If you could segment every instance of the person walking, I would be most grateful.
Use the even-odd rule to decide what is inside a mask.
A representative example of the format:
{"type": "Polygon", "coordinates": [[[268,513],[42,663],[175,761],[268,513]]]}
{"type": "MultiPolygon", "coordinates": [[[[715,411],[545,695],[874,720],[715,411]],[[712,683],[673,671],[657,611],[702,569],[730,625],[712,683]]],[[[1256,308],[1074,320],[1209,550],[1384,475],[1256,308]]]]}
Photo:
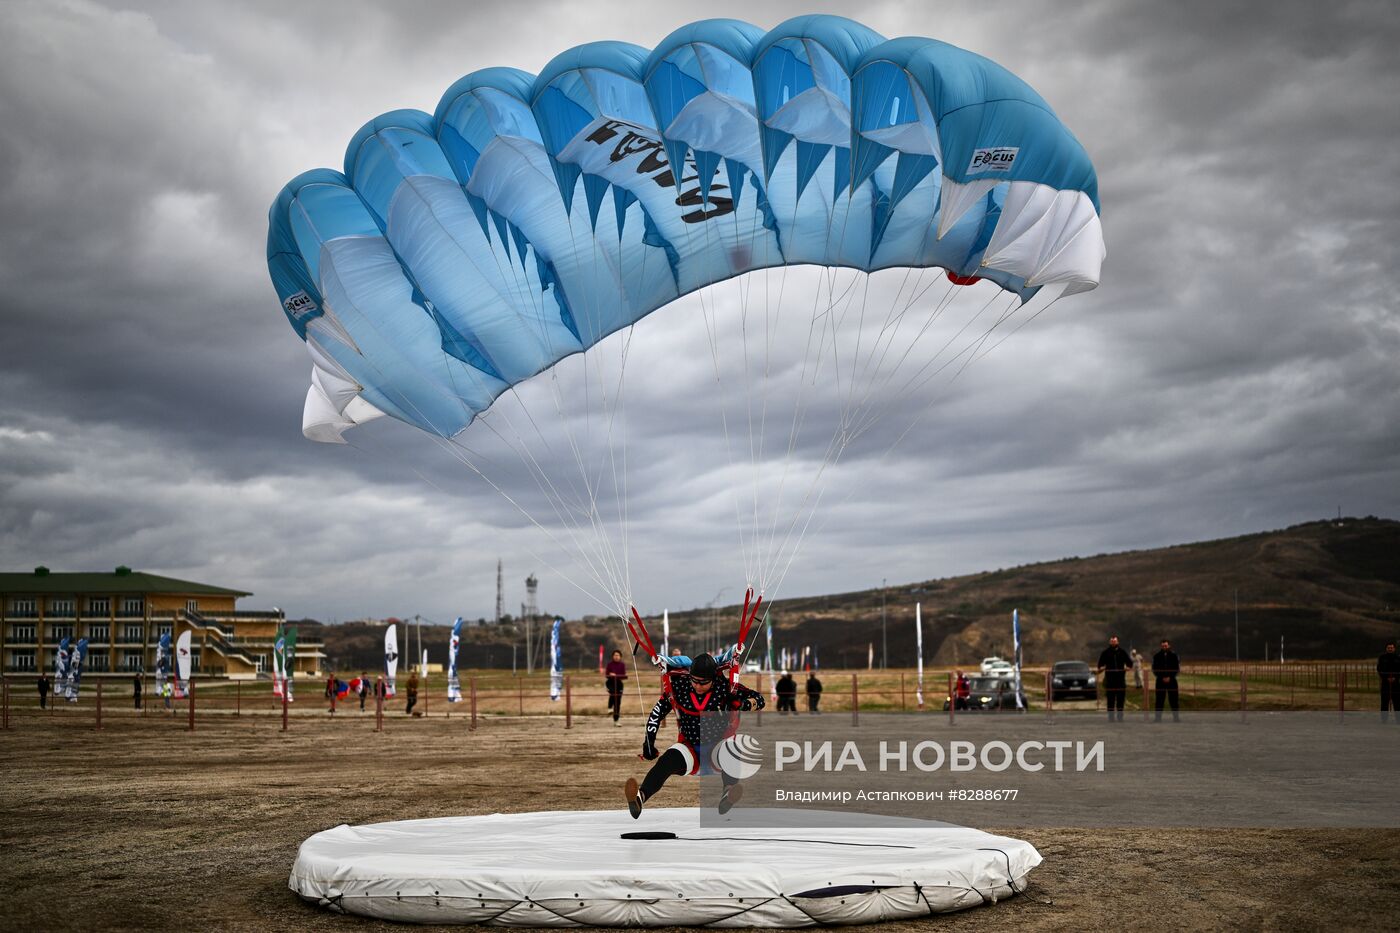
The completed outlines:
{"type": "Polygon", "coordinates": [[[358,688],[359,708],[361,713],[364,713],[367,696],[369,695],[369,684],[366,672],[362,671],[359,678],[358,688]]]}
{"type": "Polygon", "coordinates": [[[1132,659],[1119,645],[1119,638],[1115,635],[1109,639],[1109,645],[1099,656],[1097,671],[1102,677],[1108,709],[1108,717],[1110,722],[1123,720],[1126,689],[1126,672],[1133,668],[1132,659]]]}
{"type": "Polygon", "coordinates": [[[406,689],[407,702],[406,705],[406,714],[412,714],[417,701],[418,687],[418,673],[416,669],[411,672],[406,689]]]}
{"type": "Polygon", "coordinates": [[[1180,722],[1178,679],[1180,668],[1179,658],[1171,648],[1169,640],[1164,637],[1160,643],[1160,649],[1152,658],[1152,672],[1155,677],[1155,722],[1161,722],[1165,702],[1170,702],[1173,722],[1180,722]]]}
{"type": "Polygon", "coordinates": [[[1393,641],[1386,644],[1385,652],[1380,655],[1376,668],[1380,683],[1381,722],[1388,722],[1391,709],[1397,709],[1397,723],[1400,723],[1400,656],[1396,650],[1396,645],[1393,641]]]}
{"type": "Polygon", "coordinates": [[[805,686],[807,699],[808,711],[812,714],[819,714],[819,704],[823,688],[821,682],[817,677],[815,672],[810,672],[805,686]]]}
{"type": "Polygon", "coordinates": [[[620,727],[620,716],[625,682],[628,676],[627,669],[621,650],[614,650],[605,671],[606,680],[605,685],[608,695],[608,708],[611,713],[615,726],[620,727]]]}
{"type": "Polygon", "coordinates": [[[47,708],[47,701],[50,691],[50,683],[47,675],[41,673],[37,679],[36,685],[39,697],[40,708],[43,709],[47,708]]]}
{"type": "Polygon", "coordinates": [[[143,678],[140,672],[136,672],[133,677],[132,682],[134,709],[138,711],[142,709],[143,691],[143,678]]]}
{"type": "Polygon", "coordinates": [[[955,711],[964,711],[968,710],[971,693],[970,681],[964,671],[958,669],[956,676],[953,704],[955,711]]]}
{"type": "Polygon", "coordinates": [[[788,671],[783,671],[782,676],[776,684],[776,693],[778,698],[777,710],[780,714],[788,712],[797,713],[795,702],[797,687],[796,683],[788,671]]]}

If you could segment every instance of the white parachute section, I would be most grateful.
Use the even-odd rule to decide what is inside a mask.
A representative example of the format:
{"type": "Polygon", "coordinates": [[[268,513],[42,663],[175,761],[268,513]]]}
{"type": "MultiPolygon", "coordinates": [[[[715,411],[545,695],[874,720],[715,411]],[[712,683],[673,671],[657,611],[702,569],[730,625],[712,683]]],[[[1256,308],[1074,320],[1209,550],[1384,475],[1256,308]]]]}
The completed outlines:
{"type": "Polygon", "coordinates": [[[561,811],[401,821],[355,827],[343,825],[316,834],[302,843],[288,883],[299,896],[337,911],[394,921],[541,927],[603,926],[616,927],[705,926],[736,928],[859,924],[922,917],[979,906],[1022,892],[1041,857],[1029,843],[968,828],[901,818],[811,811],[746,810],[743,823],[703,826],[699,809],[648,809],[647,828],[666,827],[675,838],[622,838],[640,827],[624,811],[561,811]]]}

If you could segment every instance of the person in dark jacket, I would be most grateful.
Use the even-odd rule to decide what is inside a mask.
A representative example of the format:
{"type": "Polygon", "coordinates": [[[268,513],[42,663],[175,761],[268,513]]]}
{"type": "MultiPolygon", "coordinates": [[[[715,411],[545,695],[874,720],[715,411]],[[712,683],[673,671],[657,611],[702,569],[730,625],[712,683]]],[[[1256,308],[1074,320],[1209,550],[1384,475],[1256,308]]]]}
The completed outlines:
{"type": "Polygon", "coordinates": [[[370,691],[370,685],[368,681],[366,672],[362,671],[359,680],[358,688],[359,706],[362,713],[364,712],[367,697],[370,691]]]}
{"type": "Polygon", "coordinates": [[[606,679],[605,685],[608,693],[608,708],[611,712],[615,725],[620,726],[620,716],[625,682],[628,676],[627,669],[621,650],[614,650],[605,671],[606,679]]]}
{"type": "Polygon", "coordinates": [[[143,691],[143,677],[139,672],[133,675],[132,685],[134,708],[139,711],[142,707],[143,691]]]}
{"type": "Polygon", "coordinates": [[[810,672],[805,687],[809,712],[815,714],[819,713],[819,704],[823,688],[821,682],[817,677],[815,672],[810,672]]]}
{"type": "Polygon", "coordinates": [[[777,710],[780,714],[788,712],[797,713],[795,702],[797,691],[797,684],[788,671],[782,671],[782,677],[776,682],[775,691],[777,698],[777,710]]]}
{"type": "Polygon", "coordinates": [[[1387,723],[1391,709],[1397,709],[1397,723],[1400,723],[1400,656],[1397,652],[1395,643],[1391,642],[1386,645],[1385,652],[1380,655],[1376,668],[1380,682],[1381,721],[1387,723]]]}
{"type": "Polygon", "coordinates": [[[39,696],[40,708],[43,709],[47,707],[47,699],[50,692],[50,683],[46,674],[41,674],[38,678],[36,684],[39,696]]]}
{"type": "Polygon", "coordinates": [[[415,669],[410,675],[407,685],[406,692],[406,713],[411,715],[417,702],[418,688],[419,684],[418,679],[418,673],[415,669]]]}
{"type": "Polygon", "coordinates": [[[1173,721],[1180,722],[1178,679],[1180,664],[1178,656],[1171,649],[1169,639],[1163,638],[1160,643],[1160,649],[1152,658],[1152,672],[1155,677],[1155,721],[1161,722],[1165,702],[1169,701],[1172,712],[1173,721]]]}
{"type": "Polygon", "coordinates": [[[1120,647],[1118,638],[1115,634],[1109,641],[1109,645],[1100,655],[1097,668],[1104,684],[1109,721],[1122,721],[1126,690],[1126,671],[1132,669],[1132,662],[1127,652],[1120,647]]]}

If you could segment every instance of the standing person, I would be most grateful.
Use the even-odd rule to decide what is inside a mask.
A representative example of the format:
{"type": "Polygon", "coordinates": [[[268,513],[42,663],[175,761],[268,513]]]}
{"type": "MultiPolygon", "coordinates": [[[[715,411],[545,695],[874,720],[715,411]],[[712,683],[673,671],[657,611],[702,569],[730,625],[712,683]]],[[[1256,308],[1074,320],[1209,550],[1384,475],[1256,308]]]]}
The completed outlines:
{"type": "Polygon", "coordinates": [[[620,650],[614,650],[610,660],[606,667],[606,679],[605,684],[608,694],[608,708],[611,712],[615,726],[620,727],[620,716],[624,686],[628,676],[627,668],[620,650]]]}
{"type": "Polygon", "coordinates": [[[418,673],[415,668],[411,674],[408,681],[406,691],[407,700],[406,709],[406,714],[412,714],[417,701],[418,687],[418,673]]]}
{"type": "Polygon", "coordinates": [[[815,672],[810,672],[805,686],[809,713],[816,714],[820,712],[818,708],[823,688],[821,682],[817,677],[815,672]]]}
{"type": "Polygon", "coordinates": [[[161,687],[161,692],[164,702],[164,708],[169,712],[173,713],[172,699],[173,695],[173,685],[170,679],[167,679],[161,687]]]}
{"type": "Polygon", "coordinates": [[[969,701],[971,694],[970,680],[963,671],[957,670],[956,677],[954,704],[954,709],[958,711],[964,711],[968,709],[969,701]]]}
{"type": "Polygon", "coordinates": [[[143,691],[143,678],[141,672],[136,672],[133,677],[132,683],[134,707],[138,712],[142,707],[143,691]]]}
{"type": "Polygon", "coordinates": [[[361,713],[364,713],[365,709],[366,700],[369,693],[369,685],[366,672],[362,671],[360,675],[357,693],[359,698],[359,708],[361,713]]]}
{"type": "Polygon", "coordinates": [[[332,670],[328,675],[327,681],[325,687],[324,696],[332,702],[328,708],[328,712],[335,713],[335,704],[334,699],[337,693],[337,682],[335,674],[332,670]]]}
{"type": "Polygon", "coordinates": [[[1180,722],[1179,711],[1178,677],[1180,670],[1180,662],[1178,656],[1172,650],[1168,639],[1163,638],[1160,643],[1160,649],[1152,658],[1152,672],[1155,677],[1156,698],[1155,703],[1155,722],[1161,722],[1165,702],[1169,701],[1174,722],[1180,722]]]}
{"type": "Polygon", "coordinates": [[[1133,668],[1131,657],[1119,646],[1119,638],[1115,635],[1109,639],[1109,646],[1100,654],[1097,670],[1103,680],[1110,722],[1117,721],[1122,722],[1126,690],[1126,671],[1133,668]]]}
{"type": "Polygon", "coordinates": [[[40,705],[41,710],[47,708],[47,699],[50,692],[50,683],[46,674],[41,673],[37,679],[36,684],[38,692],[40,705]]]}
{"type": "Polygon", "coordinates": [[[1378,658],[1377,669],[1380,685],[1381,721],[1384,723],[1388,721],[1389,713],[1393,708],[1397,710],[1397,723],[1400,723],[1400,655],[1396,651],[1396,645],[1394,641],[1387,643],[1384,653],[1378,658]]]}
{"type": "Polygon", "coordinates": [[[1143,675],[1142,670],[1144,667],[1142,656],[1138,650],[1134,647],[1130,652],[1130,656],[1132,661],[1134,678],[1134,688],[1140,691],[1143,687],[1143,675]]]}
{"type": "Polygon", "coordinates": [[[791,676],[789,672],[785,670],[776,685],[776,692],[778,699],[777,710],[780,714],[790,712],[797,713],[795,699],[797,691],[797,686],[795,681],[791,676]]]}

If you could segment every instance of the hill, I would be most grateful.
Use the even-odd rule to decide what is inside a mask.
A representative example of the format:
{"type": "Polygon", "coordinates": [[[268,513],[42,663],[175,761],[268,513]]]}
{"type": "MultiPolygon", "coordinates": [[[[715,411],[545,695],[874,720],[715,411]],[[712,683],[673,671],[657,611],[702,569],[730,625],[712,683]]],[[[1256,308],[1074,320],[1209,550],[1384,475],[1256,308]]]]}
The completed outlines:
{"type": "MultiPolygon", "coordinates": [[[[1400,522],[1370,517],[1313,522],[1245,536],[1155,549],[1068,559],[889,587],[885,592],[889,666],[914,665],[914,604],[923,603],[926,664],[966,665],[985,655],[1010,651],[1010,612],[1020,609],[1026,664],[1039,666],[1062,658],[1094,658],[1112,632],[1125,644],[1149,652],[1165,634],[1186,659],[1234,658],[1237,597],[1241,657],[1276,657],[1281,636],[1288,657],[1319,659],[1369,657],[1379,653],[1386,640],[1400,635],[1400,522]]],[[[777,645],[816,646],[824,667],[864,667],[872,643],[878,664],[881,651],[881,590],[781,599],[770,607],[777,645]]],[[[465,667],[511,667],[512,644],[517,644],[519,666],[524,669],[524,627],[490,625],[466,629],[461,664],[465,667]]],[[[383,628],[364,625],[316,626],[326,642],[326,651],[339,667],[378,667],[383,628]]],[[[598,645],[618,646],[622,636],[619,622],[566,624],[564,659],[570,670],[596,665],[598,645]]],[[[671,614],[673,641],[686,649],[705,643],[695,633],[717,628],[723,638],[733,639],[740,607],[676,612],[671,614]]],[[[445,660],[447,629],[424,625],[423,642],[435,662],[445,660]]],[[[543,653],[537,641],[548,632],[543,624],[535,627],[537,665],[543,653]]]]}

